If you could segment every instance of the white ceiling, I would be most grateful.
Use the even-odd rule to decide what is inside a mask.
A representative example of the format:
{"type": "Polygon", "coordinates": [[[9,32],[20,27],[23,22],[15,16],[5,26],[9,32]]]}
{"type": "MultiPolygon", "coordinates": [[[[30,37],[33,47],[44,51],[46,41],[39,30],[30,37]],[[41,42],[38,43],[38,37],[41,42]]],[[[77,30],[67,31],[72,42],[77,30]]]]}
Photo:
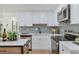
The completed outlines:
{"type": "Polygon", "coordinates": [[[57,4],[0,4],[0,11],[3,12],[12,12],[25,11],[51,11],[55,10],[55,8],[59,5],[57,4]]]}

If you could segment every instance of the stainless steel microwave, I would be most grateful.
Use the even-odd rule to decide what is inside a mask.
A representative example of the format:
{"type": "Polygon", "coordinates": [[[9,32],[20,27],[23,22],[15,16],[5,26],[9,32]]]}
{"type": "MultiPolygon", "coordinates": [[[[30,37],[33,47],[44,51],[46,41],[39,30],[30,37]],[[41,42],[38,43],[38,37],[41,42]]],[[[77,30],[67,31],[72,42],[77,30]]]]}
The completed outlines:
{"type": "Polygon", "coordinates": [[[59,22],[61,22],[70,20],[70,5],[69,4],[67,5],[61,9],[62,10],[58,12],[57,17],[59,22]]]}

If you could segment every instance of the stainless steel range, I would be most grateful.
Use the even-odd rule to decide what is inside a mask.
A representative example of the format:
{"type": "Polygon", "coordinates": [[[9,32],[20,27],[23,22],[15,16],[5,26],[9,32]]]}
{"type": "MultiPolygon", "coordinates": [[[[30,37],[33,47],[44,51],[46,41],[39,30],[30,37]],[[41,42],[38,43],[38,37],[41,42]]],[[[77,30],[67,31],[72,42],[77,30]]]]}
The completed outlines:
{"type": "Polygon", "coordinates": [[[59,53],[59,41],[62,41],[63,36],[53,36],[51,37],[52,41],[52,45],[51,43],[52,47],[52,51],[53,49],[54,46],[56,51],[57,52],[59,53]]]}
{"type": "Polygon", "coordinates": [[[64,37],[64,41],[74,41],[77,36],[68,34],[65,34],[64,37]]]}

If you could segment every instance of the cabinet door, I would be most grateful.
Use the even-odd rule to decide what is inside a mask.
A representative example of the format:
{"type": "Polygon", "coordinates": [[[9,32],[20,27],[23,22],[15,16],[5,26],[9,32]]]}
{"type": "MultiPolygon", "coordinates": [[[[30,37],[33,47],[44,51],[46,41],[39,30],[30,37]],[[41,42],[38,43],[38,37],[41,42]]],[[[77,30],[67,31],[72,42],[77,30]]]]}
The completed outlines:
{"type": "Polygon", "coordinates": [[[45,36],[46,37],[42,37],[41,40],[41,44],[40,42],[41,46],[40,44],[42,50],[43,49],[51,49],[51,39],[45,36]]]}
{"type": "Polygon", "coordinates": [[[37,37],[32,37],[32,49],[40,49],[40,39],[37,37]]]}
{"type": "Polygon", "coordinates": [[[40,22],[40,17],[39,12],[32,12],[32,17],[33,15],[32,19],[33,17],[32,23],[35,24],[39,24],[40,22]]]}
{"type": "Polygon", "coordinates": [[[41,12],[39,13],[40,17],[40,23],[43,24],[47,24],[48,20],[48,12],[41,12]]]}
{"type": "Polygon", "coordinates": [[[70,54],[70,50],[69,50],[65,47],[63,45],[59,44],[59,53],[62,54],[70,54]]]}
{"type": "Polygon", "coordinates": [[[51,39],[49,37],[43,36],[36,36],[38,37],[34,36],[36,37],[32,37],[32,49],[51,49],[51,39]]]}
{"type": "Polygon", "coordinates": [[[77,4],[78,5],[74,4],[72,5],[71,6],[71,24],[77,24],[78,23],[79,25],[79,5],[77,4]]]}
{"type": "Polygon", "coordinates": [[[33,24],[47,24],[48,21],[46,20],[48,19],[47,12],[43,12],[39,11],[40,12],[33,12],[32,16],[33,14],[33,21],[32,19],[33,24]]]}
{"type": "Polygon", "coordinates": [[[25,12],[22,12],[18,13],[17,17],[19,25],[22,26],[32,26],[32,12],[27,12],[23,13],[25,12]]]}
{"type": "Polygon", "coordinates": [[[49,26],[53,26],[54,22],[53,16],[53,12],[48,12],[47,16],[48,14],[48,20],[46,21],[48,21],[47,25],[49,26]]]}
{"type": "Polygon", "coordinates": [[[20,12],[21,13],[17,13],[17,17],[19,26],[24,26],[25,25],[24,22],[24,13],[20,12]]]}
{"type": "Polygon", "coordinates": [[[25,26],[32,26],[32,12],[25,12],[24,17],[24,22],[25,26]]]}

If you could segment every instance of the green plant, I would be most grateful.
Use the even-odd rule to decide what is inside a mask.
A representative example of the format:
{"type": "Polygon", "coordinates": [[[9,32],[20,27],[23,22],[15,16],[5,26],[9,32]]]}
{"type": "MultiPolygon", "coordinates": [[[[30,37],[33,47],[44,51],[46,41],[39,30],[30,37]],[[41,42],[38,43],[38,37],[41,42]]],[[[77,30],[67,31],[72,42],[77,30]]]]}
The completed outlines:
{"type": "Polygon", "coordinates": [[[13,41],[13,40],[17,40],[17,33],[15,32],[8,32],[8,40],[13,41]]]}

